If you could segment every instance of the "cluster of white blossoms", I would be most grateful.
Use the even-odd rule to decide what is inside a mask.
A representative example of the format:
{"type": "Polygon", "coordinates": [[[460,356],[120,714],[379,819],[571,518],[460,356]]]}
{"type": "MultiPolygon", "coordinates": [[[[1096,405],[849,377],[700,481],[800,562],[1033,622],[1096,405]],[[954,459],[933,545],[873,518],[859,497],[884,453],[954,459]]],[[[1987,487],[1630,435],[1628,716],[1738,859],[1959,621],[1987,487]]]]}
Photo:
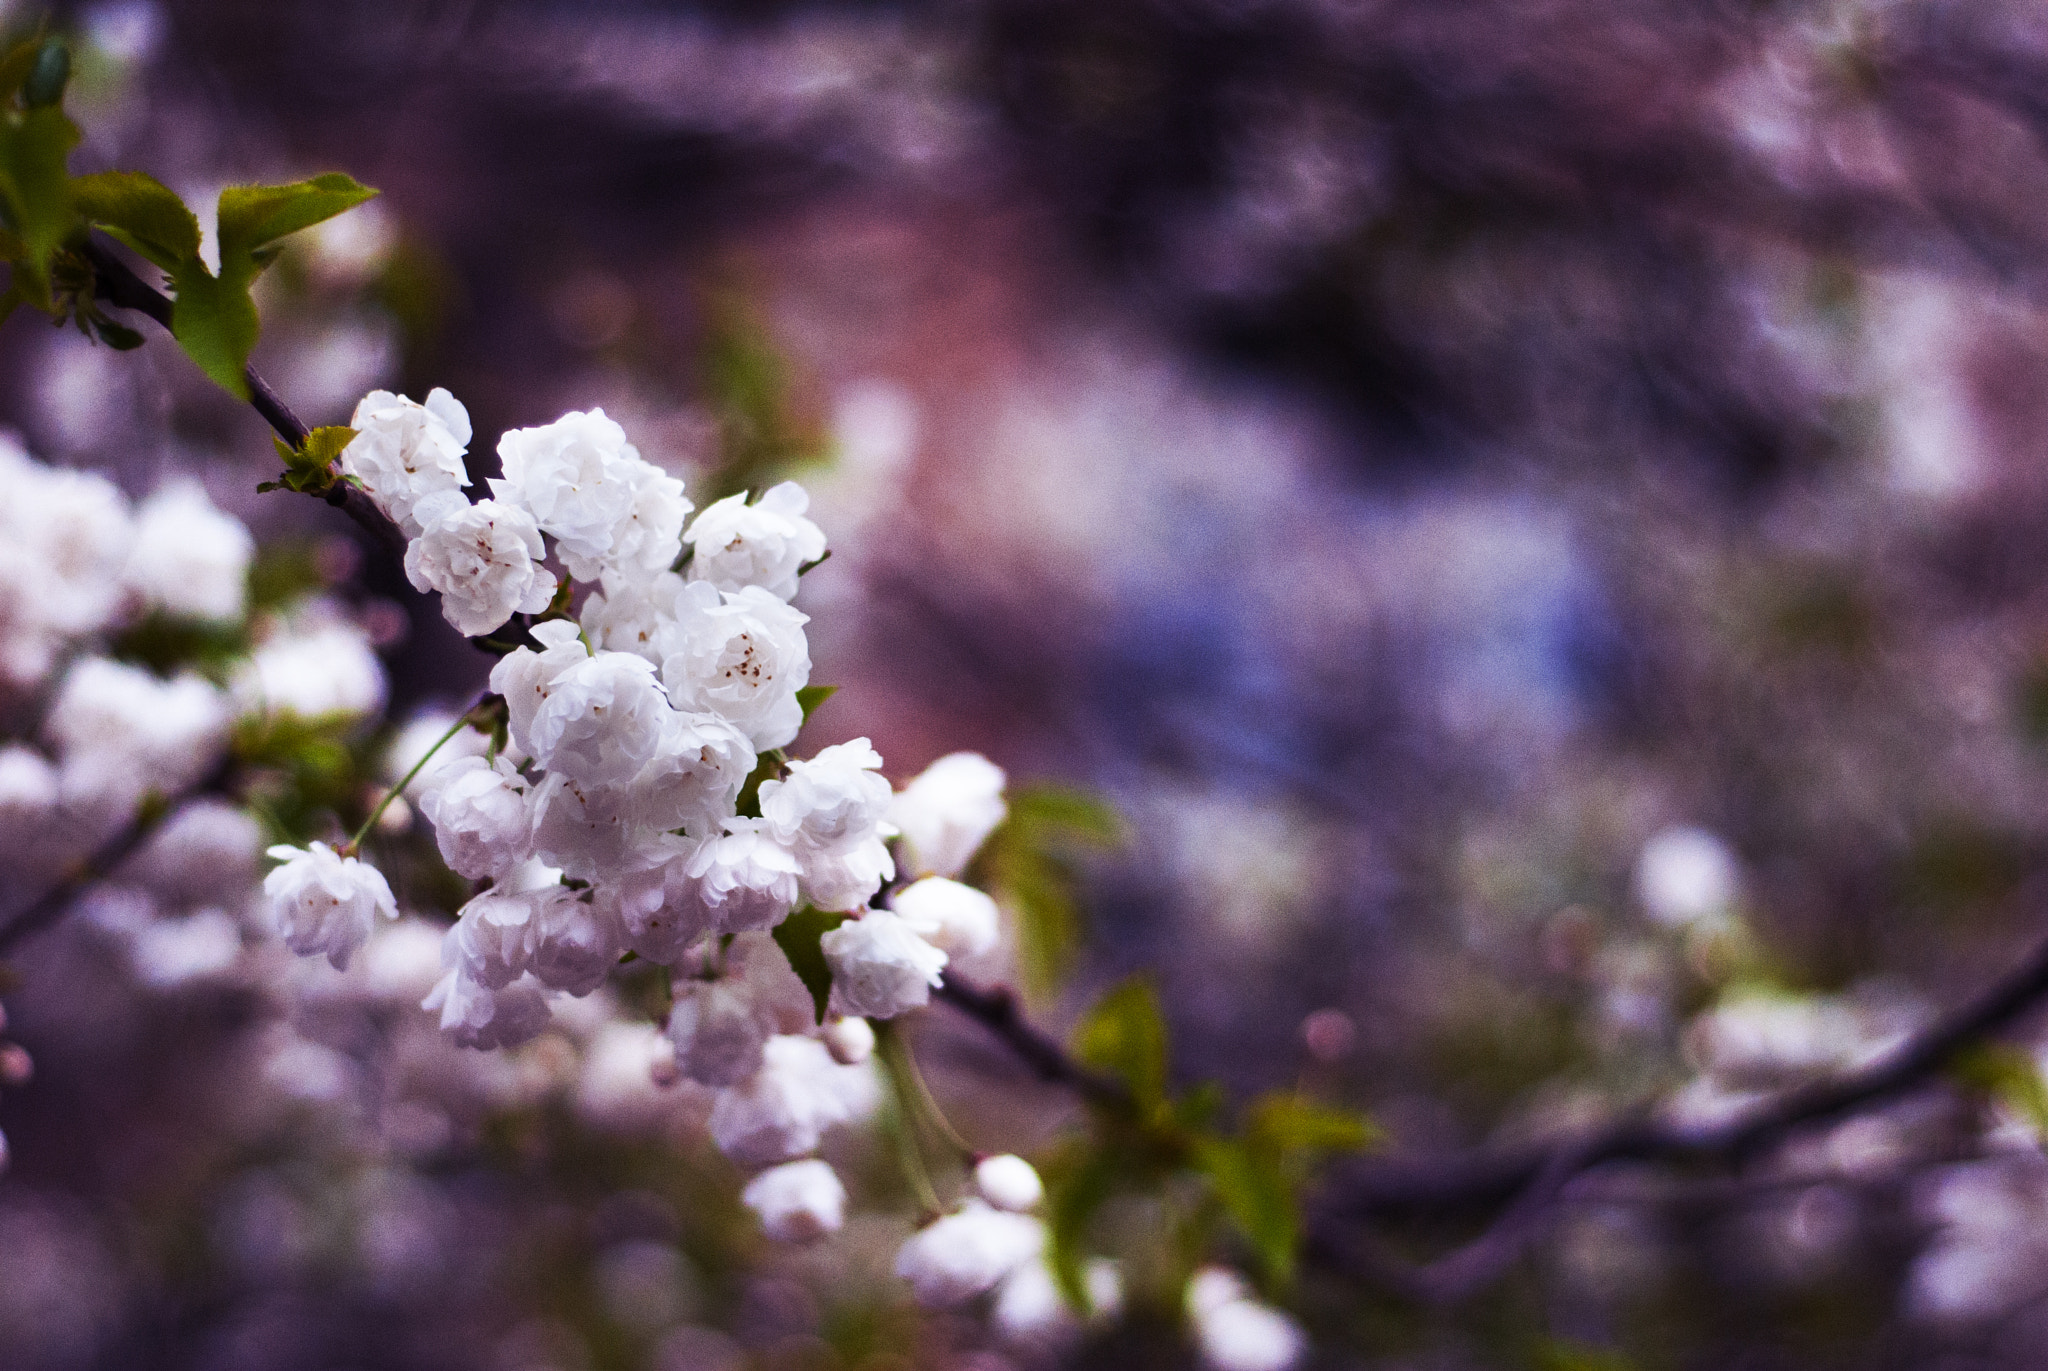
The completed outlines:
{"type": "MultiPolygon", "coordinates": [[[[627,954],[672,969],[675,996],[665,1029],[677,1074],[716,1091],[708,1128],[728,1156],[766,1170],[746,1192],[770,1232],[796,1240],[838,1228],[845,1195],[826,1163],[803,1161],[829,1128],[867,1115],[877,1103],[867,1018],[888,1018],[925,1003],[951,956],[986,954],[1000,936],[995,902],[956,879],[1005,814],[1002,771],[978,756],[946,757],[896,795],[865,738],[790,760],[811,669],[804,615],[790,604],[803,571],[827,550],[797,484],[720,500],[695,515],[680,482],[645,460],[600,410],[503,435],[491,499],[465,497],[468,414],[442,389],[422,404],[380,391],[361,402],[340,465],[409,536],[405,570],[415,586],[439,593],[447,620],[473,637],[502,629],[515,613],[540,615],[490,674],[506,716],[507,746],[429,758],[410,793],[451,870],[482,885],[444,937],[442,978],[425,1002],[457,1042],[480,1048],[514,1046],[540,1033],[558,997],[589,995],[627,954]],[[814,1000],[771,934],[804,907],[843,917],[819,942],[832,979],[827,1024],[814,1023],[814,1000]],[[899,835],[912,882],[876,902],[899,868],[889,841],[899,835]]],[[[342,967],[396,905],[382,876],[350,850],[278,848],[265,891],[287,944],[342,967]]]]}

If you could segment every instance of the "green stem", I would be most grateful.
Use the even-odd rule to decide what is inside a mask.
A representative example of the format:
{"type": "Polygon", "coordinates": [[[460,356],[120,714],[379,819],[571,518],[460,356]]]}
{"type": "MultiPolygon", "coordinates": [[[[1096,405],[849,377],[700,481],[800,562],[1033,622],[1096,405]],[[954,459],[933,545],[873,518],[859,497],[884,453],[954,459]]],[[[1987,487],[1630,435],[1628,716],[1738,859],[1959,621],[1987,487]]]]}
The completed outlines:
{"type": "Polygon", "coordinates": [[[912,1099],[916,1116],[926,1124],[971,1167],[979,1155],[953,1127],[932,1093],[907,1042],[894,1030],[893,1025],[884,1024],[879,1026],[887,1031],[886,1036],[878,1033],[878,1044],[885,1044],[892,1055],[890,1069],[899,1075],[912,1099]]]}
{"type": "Polygon", "coordinates": [[[890,1086],[889,1108],[886,1117],[886,1125],[906,1181],[927,1218],[936,1218],[944,1212],[924,1159],[915,1120],[915,1106],[900,1067],[898,1046],[886,1023],[878,1027],[878,1057],[890,1086]]]}
{"type": "Polygon", "coordinates": [[[365,838],[395,798],[408,787],[438,750],[470,723],[470,711],[466,711],[418,760],[400,781],[384,795],[346,845],[342,855],[354,855],[365,838]]]}

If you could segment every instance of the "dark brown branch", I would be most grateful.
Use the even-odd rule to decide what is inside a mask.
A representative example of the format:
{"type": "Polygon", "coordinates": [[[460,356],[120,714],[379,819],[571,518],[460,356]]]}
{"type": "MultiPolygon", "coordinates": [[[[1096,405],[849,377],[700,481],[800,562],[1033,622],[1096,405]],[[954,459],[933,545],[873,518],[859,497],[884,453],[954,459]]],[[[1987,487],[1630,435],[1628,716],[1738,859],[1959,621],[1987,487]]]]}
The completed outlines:
{"type": "MultiPolygon", "coordinates": [[[[82,251],[94,270],[96,296],[107,303],[144,314],[168,331],[173,327],[173,301],[146,282],[101,243],[88,239],[82,251]]],[[[337,480],[324,497],[388,551],[402,558],[406,548],[405,536],[359,487],[337,480]]],[[[244,371],[252,408],[295,450],[303,447],[311,431],[251,366],[244,371]]]]}
{"type": "Polygon", "coordinates": [[[935,996],[984,1027],[1001,1042],[1042,1081],[1071,1088],[1090,1103],[1121,1111],[1130,1111],[1134,1101],[1121,1082],[1076,1062],[1056,1041],[1029,1023],[1022,1015],[1013,992],[1006,987],[981,988],[948,971],[935,996]]]}
{"type": "Polygon", "coordinates": [[[186,801],[200,795],[226,792],[233,772],[233,759],[226,755],[207,776],[173,796],[150,803],[114,837],[72,867],[54,885],[0,928],[0,956],[5,956],[25,940],[57,923],[86,886],[112,873],[151,838],[165,820],[186,801]]]}

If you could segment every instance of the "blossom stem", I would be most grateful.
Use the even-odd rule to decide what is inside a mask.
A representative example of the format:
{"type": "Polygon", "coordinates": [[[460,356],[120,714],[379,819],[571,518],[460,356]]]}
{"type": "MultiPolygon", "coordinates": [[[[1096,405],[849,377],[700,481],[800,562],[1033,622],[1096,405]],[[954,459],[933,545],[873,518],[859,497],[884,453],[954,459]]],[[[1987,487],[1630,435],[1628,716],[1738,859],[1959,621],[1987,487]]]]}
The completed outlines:
{"type": "Polygon", "coordinates": [[[953,1127],[931,1091],[909,1045],[891,1025],[885,1022],[878,1033],[878,1047],[886,1054],[892,1075],[911,1099],[918,1119],[927,1124],[970,1166],[979,1155],[953,1127]]]}
{"type": "Polygon", "coordinates": [[[885,1021],[876,1024],[877,1042],[876,1056],[890,1085],[890,1107],[885,1122],[907,1182],[927,1218],[935,1218],[944,1212],[925,1161],[919,1140],[917,1123],[918,1107],[906,1077],[904,1063],[907,1053],[890,1024],[885,1021]]]}
{"type": "Polygon", "coordinates": [[[458,718],[452,726],[435,741],[396,785],[388,790],[341,851],[342,856],[354,856],[368,834],[395,798],[405,790],[420,773],[431,758],[460,731],[471,724],[472,709],[458,718]]]}

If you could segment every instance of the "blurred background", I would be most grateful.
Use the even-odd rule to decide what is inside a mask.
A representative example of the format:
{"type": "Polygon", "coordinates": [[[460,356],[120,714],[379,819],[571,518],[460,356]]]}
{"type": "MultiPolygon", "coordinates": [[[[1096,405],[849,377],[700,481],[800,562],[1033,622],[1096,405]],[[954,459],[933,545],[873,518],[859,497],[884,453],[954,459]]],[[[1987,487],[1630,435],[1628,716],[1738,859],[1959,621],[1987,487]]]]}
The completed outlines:
{"type": "MultiPolygon", "coordinates": [[[[817,680],[841,685],[806,745],[871,736],[898,782],[956,748],[1105,795],[1126,820],[1122,847],[1085,858],[1080,951],[1035,1010],[1057,1027],[1114,977],[1145,967],[1162,987],[1178,1076],[1244,1094],[1292,1083],[1372,1112],[1402,1155],[1529,1137],[1656,1101],[1703,1116],[1803,1074],[1862,1059],[2015,961],[2040,928],[2048,830],[2048,38],[2040,8],[2006,0],[1173,0],[699,4],[125,0],[53,10],[78,39],[76,168],[137,167],[206,205],[221,184],[346,170],[384,195],[308,238],[266,279],[259,367],[311,424],[343,423],[365,390],[451,388],[475,419],[474,473],[493,473],[492,434],[600,404],[697,499],[794,475],[835,550],[804,588],[817,680]]],[[[0,1100],[0,1366],[332,1371],[1188,1364],[1173,1330],[1122,1328],[1053,1350],[1002,1346],[970,1317],[918,1317],[886,1279],[888,1244],[858,1224],[826,1251],[771,1253],[735,1203],[736,1180],[634,1061],[582,1041],[446,1067],[403,975],[346,1000],[310,983],[285,1009],[234,976],[141,987],[78,919],[17,960],[4,1002],[38,1075],[0,1100]]],[[[1324,1367],[2037,1366],[2048,1343],[2048,1115],[2030,1048],[1982,1082],[1919,1091],[1710,1189],[1649,1172],[1576,1193],[1515,1277],[1458,1316],[1427,1318],[1363,1284],[1311,1272],[1291,1298],[1324,1367]]],[[[187,470],[266,539],[297,545],[382,656],[393,723],[470,698],[490,666],[324,509],[252,489],[276,467],[264,430],[160,339],[121,355],[20,316],[0,332],[0,419],[44,459],[112,471],[133,494],[187,470]]],[[[1069,1114],[938,1008],[917,1029],[937,1088],[976,1145],[1030,1151],[1069,1114]]],[[[848,1173],[887,1199],[890,1169],[849,1142],[848,1173]]],[[[1419,1254],[1465,1230],[1397,1231],[1419,1254]]]]}

